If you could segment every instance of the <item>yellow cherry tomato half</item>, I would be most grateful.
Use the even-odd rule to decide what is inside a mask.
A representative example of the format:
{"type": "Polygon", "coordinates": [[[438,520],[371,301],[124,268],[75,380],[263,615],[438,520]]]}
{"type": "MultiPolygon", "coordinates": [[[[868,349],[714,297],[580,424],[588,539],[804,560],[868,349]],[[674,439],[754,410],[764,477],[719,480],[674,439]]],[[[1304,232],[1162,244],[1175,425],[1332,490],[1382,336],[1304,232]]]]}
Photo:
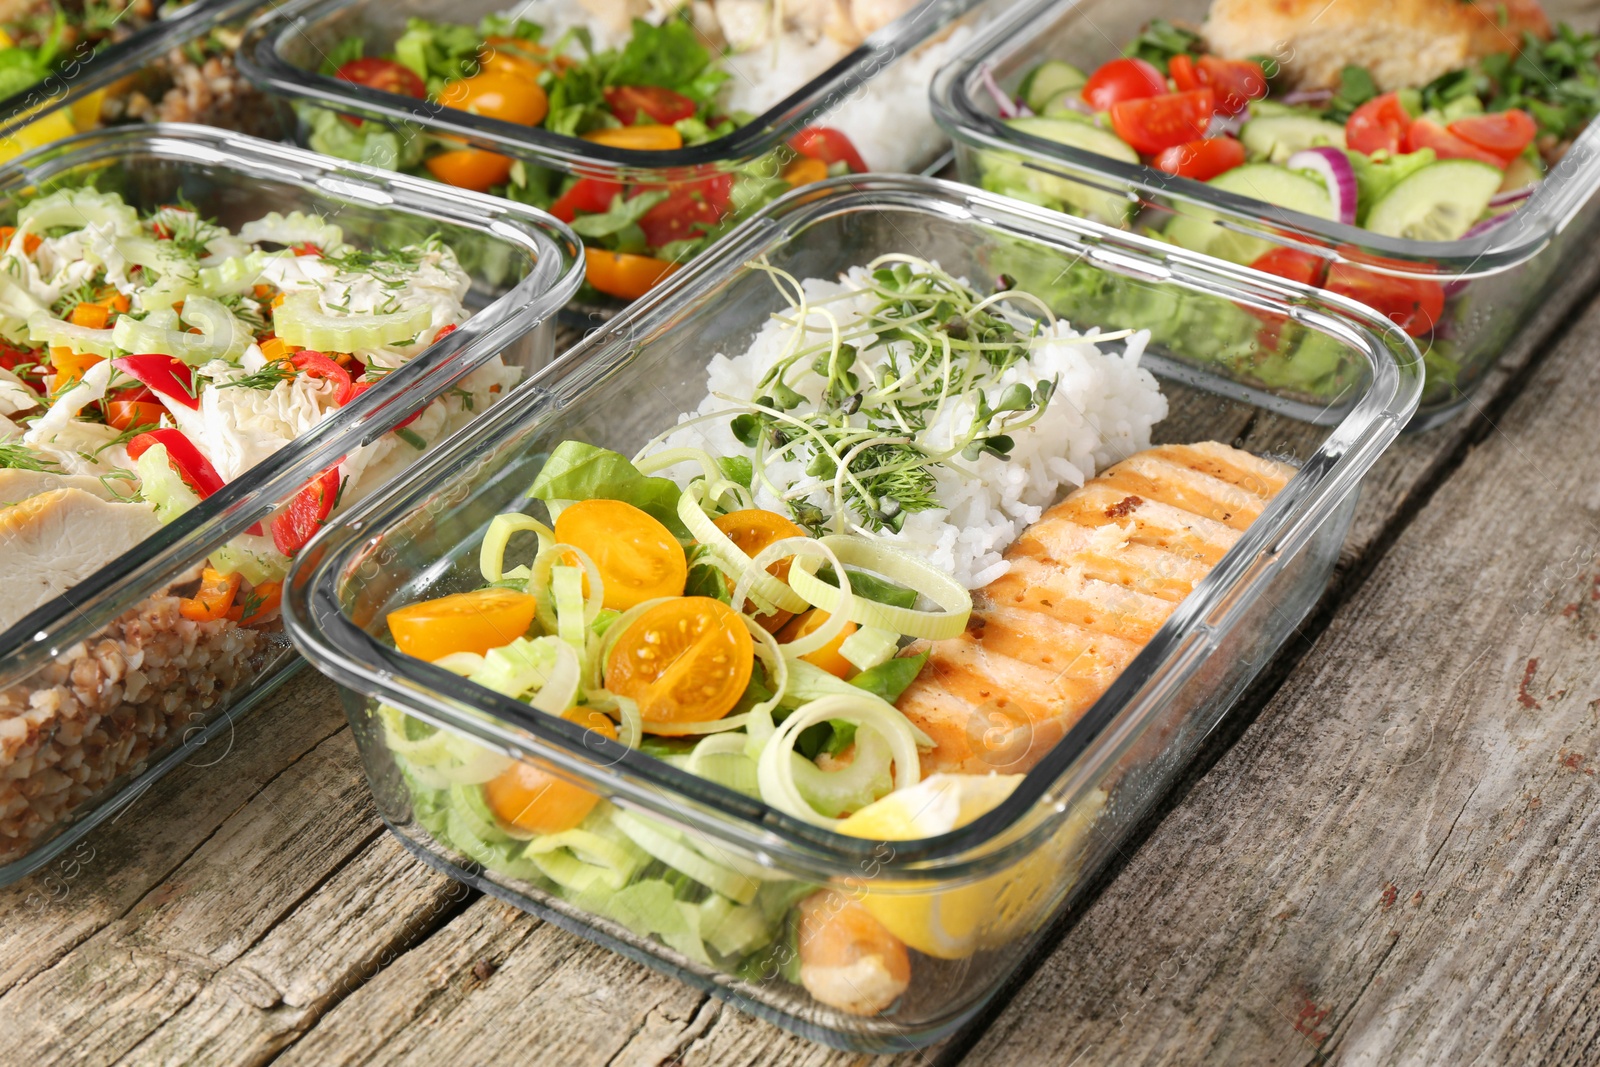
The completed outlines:
{"type": "Polygon", "coordinates": [[[505,183],[509,178],[513,161],[509,157],[476,149],[462,149],[433,156],[425,160],[425,165],[436,179],[452,186],[487,193],[494,186],[505,183]]]}
{"type": "MultiPolygon", "coordinates": [[[[805,537],[807,532],[778,512],[754,508],[730,512],[713,520],[715,526],[748,556],[753,557],[775,542],[793,537],[805,537]]],[[[776,633],[793,617],[792,613],[780,609],[771,615],[755,616],[756,621],[769,632],[776,633]]],[[[767,567],[767,572],[782,582],[787,580],[792,557],[785,557],[767,567]]],[[[746,614],[754,615],[755,606],[747,601],[744,607],[746,614]]],[[[729,578],[728,585],[731,594],[735,583],[729,578]]]]}
{"type": "Polygon", "coordinates": [[[591,286],[600,292],[626,300],[638,299],[666,277],[678,269],[679,264],[649,256],[625,253],[617,253],[585,246],[586,279],[591,286]]]}
{"type": "MultiPolygon", "coordinates": [[[[843,642],[858,629],[854,622],[846,621],[838,635],[822,647],[799,657],[815,666],[845,680],[856,673],[856,668],[839,652],[843,642]]],[[[813,608],[796,617],[776,635],[778,641],[783,644],[791,643],[813,632],[829,619],[828,612],[813,608]]]]}
{"type": "MultiPolygon", "coordinates": [[[[542,834],[560,833],[573,828],[583,821],[600,798],[593,792],[530,764],[518,762],[484,785],[484,798],[491,811],[502,823],[527,832],[542,834]]],[[[562,718],[581,724],[613,740],[617,738],[616,726],[604,714],[589,708],[572,707],[562,714],[562,718]]]]}
{"type": "Polygon", "coordinates": [[[486,70],[471,77],[447,82],[439,94],[438,101],[443,106],[522,125],[536,125],[544,119],[548,110],[548,101],[544,90],[529,79],[502,70],[486,70]]]}
{"type": "Polygon", "coordinates": [[[557,541],[583,549],[599,570],[603,586],[603,607],[623,611],[651,599],[681,595],[687,578],[687,560],[681,545],[661,522],[639,508],[622,501],[595,499],[576,502],[563,509],[553,525],[557,541]]]}
{"type": "Polygon", "coordinates": [[[672,733],[662,725],[708,722],[722,718],[736,705],[749,683],[753,668],[754,643],[740,616],[721,601],[706,597],[682,597],[662,603],[642,614],[618,639],[607,660],[605,682],[611,692],[637,700],[642,718],[654,724],[658,733],[672,733]]]}
{"type": "Polygon", "coordinates": [[[537,602],[535,596],[506,589],[491,588],[428,600],[389,612],[387,619],[390,632],[401,652],[430,662],[456,652],[484,653],[507,644],[526,633],[534,618],[537,602]]]}
{"type": "Polygon", "coordinates": [[[783,169],[781,176],[792,188],[824,180],[828,177],[828,164],[820,160],[803,156],[794,160],[783,169]]]}
{"type": "Polygon", "coordinates": [[[535,82],[545,68],[545,64],[534,58],[514,43],[509,43],[503,38],[489,38],[479,52],[480,72],[508,75],[524,81],[535,82]]]}
{"type": "Polygon", "coordinates": [[[600,145],[636,151],[671,151],[684,147],[681,133],[673,126],[647,124],[594,130],[582,135],[583,139],[600,145]]]}

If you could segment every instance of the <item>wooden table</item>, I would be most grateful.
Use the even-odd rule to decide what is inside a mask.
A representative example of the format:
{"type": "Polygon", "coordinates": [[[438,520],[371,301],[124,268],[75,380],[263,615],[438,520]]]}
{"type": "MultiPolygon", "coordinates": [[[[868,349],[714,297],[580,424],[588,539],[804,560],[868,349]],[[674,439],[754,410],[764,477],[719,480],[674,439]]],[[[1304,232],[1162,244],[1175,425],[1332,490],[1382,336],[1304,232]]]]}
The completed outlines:
{"type": "MultiPolygon", "coordinates": [[[[1600,259],[1573,274],[1508,354],[1471,417],[1396,445],[1371,476],[1339,576],[1320,613],[1215,736],[1193,771],[989,1014],[941,1046],[898,1061],[1016,1063],[1594,1062],[1600,1052],[1600,482],[1600,303],[1591,303],[1600,259]]],[[[741,1015],[703,994],[449,881],[410,858],[379,824],[332,685],[303,671],[264,706],[44,873],[0,893],[0,1064],[63,1063],[834,1064],[868,1059],[833,1052],[741,1015]]]]}

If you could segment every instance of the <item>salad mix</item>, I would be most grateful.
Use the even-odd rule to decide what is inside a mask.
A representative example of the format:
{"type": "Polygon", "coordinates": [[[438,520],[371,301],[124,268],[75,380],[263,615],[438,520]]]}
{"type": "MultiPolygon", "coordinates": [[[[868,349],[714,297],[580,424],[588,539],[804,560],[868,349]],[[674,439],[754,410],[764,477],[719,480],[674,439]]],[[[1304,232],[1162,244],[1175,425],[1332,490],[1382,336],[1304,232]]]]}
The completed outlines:
{"type": "MultiPolygon", "coordinates": [[[[752,118],[719,103],[730,75],[685,14],[654,23],[637,18],[621,46],[601,49],[586,30],[573,28],[548,41],[545,26],[527,19],[492,16],[473,27],[412,18],[388,55],[368,56],[361,38],[347,37],[324,63],[323,74],[383,91],[629,152],[668,152],[717,140],[752,118]]],[[[587,280],[593,289],[618,298],[635,299],[738,221],[793,187],[868,167],[848,137],[834,129],[811,126],[790,139],[787,147],[728,171],[709,168],[678,181],[627,182],[575,175],[453,142],[449,137],[402,132],[325,110],[308,111],[312,148],[343,158],[412,170],[455,186],[490,192],[549,210],[581,235],[587,248],[587,280]]]]}
{"type": "MultiPolygon", "coordinates": [[[[393,249],[363,250],[346,243],[340,227],[314,215],[270,213],[231,232],[181,203],[141,213],[113,194],[85,188],[52,191],[23,205],[0,237],[0,520],[12,550],[4,556],[0,629],[66,589],[322,421],[468,317],[462,301],[470,283],[451,249],[436,238],[393,249]],[[89,549],[67,553],[51,542],[62,524],[76,524],[89,549]]],[[[246,626],[272,621],[290,558],[341,505],[372,489],[514,384],[516,373],[496,359],[402,425],[316,477],[270,520],[218,550],[181,612],[194,622],[230,618],[246,626]]]]}
{"type": "MultiPolygon", "coordinates": [[[[519,511],[495,516],[482,531],[471,588],[392,609],[386,627],[397,649],[584,729],[590,748],[631,747],[818,827],[878,842],[938,836],[997,808],[1293,471],[1217,444],[1142,450],[1166,407],[1153,378],[1137,366],[1141,335],[1077,333],[1016,289],[984,295],[926,261],[891,254],[831,282],[798,280],[764,265],[788,300],[742,358],[711,361],[707,402],[629,457],[576,439],[557,444],[527,492],[550,520],[519,511]],[[919,515],[954,531],[1015,541],[997,567],[979,550],[963,556],[919,515]],[[1058,488],[1083,486],[1052,508],[1058,488]],[[1097,347],[1125,339],[1121,354],[1097,347]]],[[[1098,792],[1042,847],[1001,871],[960,887],[914,890],[873,882],[823,888],[734,854],[710,837],[615,804],[572,779],[380,704],[374,722],[410,796],[412,817],[444,850],[669,946],[690,961],[757,981],[789,980],[822,1003],[858,1015],[883,1014],[910,988],[921,958],[964,960],[1022,937],[1072,878],[1073,851],[1106,799],[1098,792]]]]}
{"type": "MultiPolygon", "coordinates": [[[[232,58],[243,36],[236,27],[216,26],[196,35],[141,70],[136,69],[110,86],[83,94],[7,135],[0,147],[0,160],[109,123],[136,121],[200,122],[275,137],[279,131],[272,111],[237,73],[232,58]]],[[[150,0],[25,0],[11,6],[0,19],[0,99],[9,99],[50,81],[38,94],[29,94],[19,111],[33,109],[58,94],[60,82],[70,82],[100,52],[159,22],[192,0],[161,3],[150,0]]]]}

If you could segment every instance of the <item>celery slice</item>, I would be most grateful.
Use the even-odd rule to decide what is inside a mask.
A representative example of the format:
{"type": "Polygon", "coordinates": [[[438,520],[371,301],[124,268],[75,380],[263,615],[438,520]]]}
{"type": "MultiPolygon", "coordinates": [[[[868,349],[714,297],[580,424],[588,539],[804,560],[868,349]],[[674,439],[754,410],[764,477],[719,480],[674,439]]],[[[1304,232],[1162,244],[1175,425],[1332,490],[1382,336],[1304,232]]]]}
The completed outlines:
{"type": "Polygon", "coordinates": [[[288,294],[275,313],[274,322],[277,335],[289,344],[324,351],[349,352],[409,342],[432,322],[432,310],[423,304],[391,313],[335,313],[322,310],[316,295],[307,291],[296,291],[288,294]]]}

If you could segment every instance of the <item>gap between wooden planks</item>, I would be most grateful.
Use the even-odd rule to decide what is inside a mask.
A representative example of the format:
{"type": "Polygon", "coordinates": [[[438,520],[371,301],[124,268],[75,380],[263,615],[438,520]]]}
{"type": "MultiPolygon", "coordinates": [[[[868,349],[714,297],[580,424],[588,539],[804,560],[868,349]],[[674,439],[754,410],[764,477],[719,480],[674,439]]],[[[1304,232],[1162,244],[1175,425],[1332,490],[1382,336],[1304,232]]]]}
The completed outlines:
{"type": "MultiPolygon", "coordinates": [[[[0,894],[0,1026],[12,1040],[0,1055],[6,1062],[291,1063],[432,1062],[449,1054],[469,1063],[539,1054],[561,1063],[841,1063],[861,1059],[821,1048],[736,1013],[690,989],[496,902],[476,897],[411,860],[379,827],[330,686],[305,673],[244,724],[223,759],[173,775],[51,872],[0,894]]],[[[1375,472],[1347,552],[1347,570],[1360,574],[1402,516],[1448,472],[1475,431],[1466,421],[1399,446],[1375,472]]],[[[1563,323],[1562,300],[1555,300],[1484,390],[1492,397],[1563,323]]],[[[1254,420],[1241,407],[1236,428],[1248,443],[1293,431],[1254,420]]],[[[1565,305],[1588,292],[1593,270],[1567,281],[1565,305]]],[[[1075,930],[1040,982],[1069,962],[1081,933],[1075,930]]],[[[1036,981],[1021,998],[1059,1023],[1053,1003],[1039,1003],[1036,981]]],[[[1018,1046],[984,1044],[981,1054],[1016,1059],[1018,1046]]],[[[1106,931],[1109,944],[1144,936],[1136,927],[1106,931]]],[[[1014,1011],[1002,1016],[996,1037],[1016,1032],[1014,1011]]],[[[976,1033],[944,1050],[948,1057],[978,1038],[976,1033]]],[[[935,1058],[938,1051],[901,1057],[910,1064],[935,1058]]]]}

